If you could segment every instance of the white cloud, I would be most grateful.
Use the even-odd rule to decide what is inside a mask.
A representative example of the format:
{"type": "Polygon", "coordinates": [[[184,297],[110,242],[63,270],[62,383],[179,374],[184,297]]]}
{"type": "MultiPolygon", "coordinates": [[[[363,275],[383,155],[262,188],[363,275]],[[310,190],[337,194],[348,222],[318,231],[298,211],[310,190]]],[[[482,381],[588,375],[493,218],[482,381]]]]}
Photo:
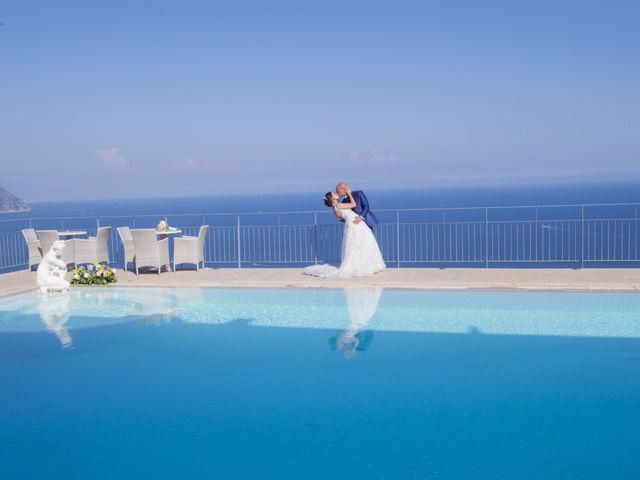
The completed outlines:
{"type": "Polygon", "coordinates": [[[369,153],[363,155],[359,149],[355,149],[350,152],[349,157],[355,164],[374,166],[392,166],[399,163],[399,158],[393,154],[388,154],[378,148],[372,148],[369,153]]]}
{"type": "Polygon", "coordinates": [[[386,154],[381,150],[376,148],[371,150],[369,161],[372,165],[384,166],[387,165],[395,165],[399,163],[399,160],[397,156],[392,154],[386,154]]]}
{"type": "Polygon", "coordinates": [[[131,167],[129,161],[125,157],[121,155],[118,148],[109,148],[105,149],[97,150],[96,153],[102,158],[104,166],[109,170],[118,171],[122,171],[129,170],[131,167]]]}
{"type": "Polygon", "coordinates": [[[175,167],[176,171],[180,173],[192,173],[197,172],[200,168],[199,164],[194,158],[188,157],[183,160],[178,162],[175,167]]]}

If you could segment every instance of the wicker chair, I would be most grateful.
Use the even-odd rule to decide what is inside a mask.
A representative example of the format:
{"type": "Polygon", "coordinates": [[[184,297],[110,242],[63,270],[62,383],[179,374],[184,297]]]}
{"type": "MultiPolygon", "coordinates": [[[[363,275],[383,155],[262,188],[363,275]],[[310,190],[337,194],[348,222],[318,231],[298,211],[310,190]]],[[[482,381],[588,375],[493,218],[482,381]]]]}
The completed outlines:
{"type": "Polygon", "coordinates": [[[88,239],[75,239],[75,259],[77,264],[94,263],[109,263],[109,259],[108,242],[111,231],[111,227],[100,227],[97,231],[96,237],[91,237],[88,239]]]}
{"type": "Polygon", "coordinates": [[[187,263],[191,263],[196,265],[196,271],[197,271],[201,262],[204,269],[204,242],[209,229],[208,225],[201,226],[197,237],[191,236],[186,236],[175,238],[174,243],[174,259],[173,266],[174,272],[176,264],[187,263]]]}
{"type": "Polygon", "coordinates": [[[34,229],[32,228],[22,229],[22,233],[26,243],[28,251],[28,265],[30,270],[33,265],[38,265],[42,259],[43,254],[41,250],[41,245],[39,240],[34,229]]]}
{"type": "MultiPolygon", "coordinates": [[[[51,248],[54,242],[59,240],[58,230],[39,230],[35,232],[40,242],[43,257],[51,248]]],[[[65,246],[62,259],[67,265],[71,264],[76,265],[75,252],[75,239],[64,240],[65,246]]]]}
{"type": "Polygon", "coordinates": [[[123,245],[124,255],[124,270],[127,271],[129,262],[134,263],[135,261],[135,249],[130,229],[128,226],[117,227],[118,234],[123,245]]]}
{"type": "Polygon", "coordinates": [[[133,240],[135,251],[135,270],[137,275],[140,267],[155,267],[160,275],[162,266],[166,266],[170,271],[169,249],[168,244],[168,238],[160,240],[156,239],[156,229],[132,229],[130,232],[133,240]]]}

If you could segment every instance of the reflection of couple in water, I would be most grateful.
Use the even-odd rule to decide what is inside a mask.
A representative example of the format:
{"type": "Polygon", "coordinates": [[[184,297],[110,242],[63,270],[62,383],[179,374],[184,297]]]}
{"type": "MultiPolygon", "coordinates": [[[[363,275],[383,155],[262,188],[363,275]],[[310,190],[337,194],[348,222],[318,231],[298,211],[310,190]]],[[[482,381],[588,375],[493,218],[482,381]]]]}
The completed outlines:
{"type": "Polygon", "coordinates": [[[329,341],[332,350],[336,350],[346,359],[353,358],[357,352],[361,352],[368,349],[373,339],[373,331],[365,329],[368,323],[376,313],[382,292],[382,289],[344,289],[349,320],[347,328],[339,332],[336,336],[332,336],[329,341]]]}
{"type": "Polygon", "coordinates": [[[330,337],[329,342],[332,350],[338,351],[344,359],[350,359],[354,357],[357,352],[361,352],[367,350],[373,339],[373,331],[360,331],[343,330],[338,335],[330,337]]]}

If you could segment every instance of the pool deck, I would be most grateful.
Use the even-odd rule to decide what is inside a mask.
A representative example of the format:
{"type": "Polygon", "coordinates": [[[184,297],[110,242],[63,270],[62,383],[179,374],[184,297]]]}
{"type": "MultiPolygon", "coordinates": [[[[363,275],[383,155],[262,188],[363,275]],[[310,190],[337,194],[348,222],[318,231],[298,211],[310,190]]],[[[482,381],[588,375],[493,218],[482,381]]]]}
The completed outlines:
{"type": "MultiPolygon", "coordinates": [[[[438,290],[477,289],[551,290],[640,291],[640,269],[470,269],[460,268],[450,269],[408,268],[398,269],[390,268],[378,274],[367,277],[352,279],[325,279],[306,276],[297,268],[280,269],[205,269],[197,272],[185,270],[160,274],[154,273],[135,274],[121,270],[117,272],[119,286],[144,287],[227,287],[250,288],[369,288],[418,289],[438,290]]],[[[20,271],[0,275],[0,297],[36,289],[36,272],[20,271]]]]}

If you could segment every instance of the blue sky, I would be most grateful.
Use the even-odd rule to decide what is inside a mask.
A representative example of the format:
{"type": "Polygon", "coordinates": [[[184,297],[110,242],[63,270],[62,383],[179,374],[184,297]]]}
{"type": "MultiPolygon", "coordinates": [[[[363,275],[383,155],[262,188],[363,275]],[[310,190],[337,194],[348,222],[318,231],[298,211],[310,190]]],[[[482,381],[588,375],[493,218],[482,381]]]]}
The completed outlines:
{"type": "Polygon", "coordinates": [[[640,62],[636,47],[640,44],[640,1],[574,1],[268,2],[158,1],[152,2],[6,1],[0,5],[0,148],[0,185],[26,198],[36,200],[325,190],[343,178],[368,189],[453,185],[640,179],[640,62]]]}

